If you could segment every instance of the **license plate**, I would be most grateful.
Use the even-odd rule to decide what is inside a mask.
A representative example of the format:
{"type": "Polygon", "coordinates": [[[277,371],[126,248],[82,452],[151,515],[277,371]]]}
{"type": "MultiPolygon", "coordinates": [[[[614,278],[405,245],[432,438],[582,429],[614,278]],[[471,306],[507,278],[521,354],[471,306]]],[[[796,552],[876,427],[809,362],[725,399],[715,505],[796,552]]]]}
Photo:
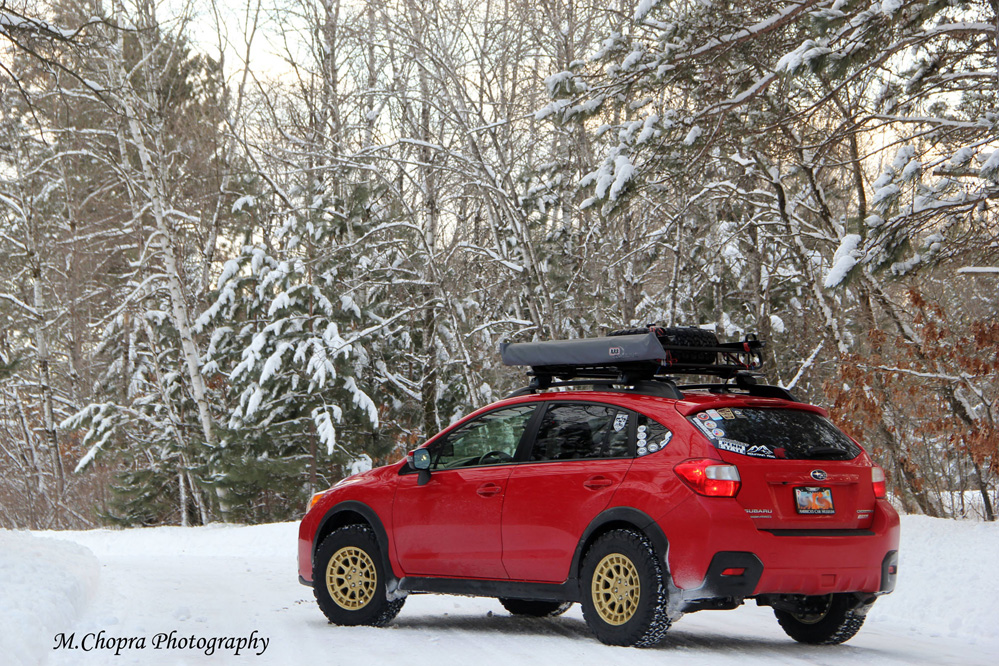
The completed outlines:
{"type": "Polygon", "coordinates": [[[835,514],[831,489],[829,488],[815,487],[799,487],[794,489],[795,495],[796,510],[800,514],[835,514]]]}

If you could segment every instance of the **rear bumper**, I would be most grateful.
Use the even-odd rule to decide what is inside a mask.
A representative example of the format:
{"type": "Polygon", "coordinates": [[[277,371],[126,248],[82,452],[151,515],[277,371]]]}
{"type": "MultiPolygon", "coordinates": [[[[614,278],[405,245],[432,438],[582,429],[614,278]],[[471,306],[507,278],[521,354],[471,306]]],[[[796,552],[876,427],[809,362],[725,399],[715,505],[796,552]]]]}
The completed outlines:
{"type": "MultiPolygon", "coordinates": [[[[889,593],[895,588],[898,562],[899,523],[897,513],[885,502],[879,502],[871,526],[864,530],[770,532],[757,529],[741,510],[726,521],[714,505],[710,520],[706,515],[696,529],[667,535],[670,545],[667,561],[674,583],[684,601],[728,598],[737,599],[762,595],[820,595],[849,592],[877,595],[889,593]]],[[[696,514],[696,507],[684,502],[687,515],[696,514]]]]}

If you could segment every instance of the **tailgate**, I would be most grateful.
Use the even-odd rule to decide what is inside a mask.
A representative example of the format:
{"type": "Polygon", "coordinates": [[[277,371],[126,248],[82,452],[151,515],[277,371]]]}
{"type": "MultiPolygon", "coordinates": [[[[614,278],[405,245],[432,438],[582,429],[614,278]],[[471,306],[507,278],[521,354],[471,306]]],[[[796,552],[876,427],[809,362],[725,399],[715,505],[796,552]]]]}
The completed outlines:
{"type": "Polygon", "coordinates": [[[869,528],[873,519],[875,500],[871,478],[872,467],[849,462],[774,460],[754,459],[728,452],[722,452],[722,459],[738,467],[742,481],[742,486],[736,498],[760,530],[855,530],[869,528]]]}
{"type": "Polygon", "coordinates": [[[745,408],[708,409],[689,416],[689,420],[715,448],[722,459],[737,466],[743,484],[736,498],[760,530],[856,530],[871,527],[875,504],[871,463],[860,447],[823,416],[813,411],[785,407],[771,408],[745,408]]]}

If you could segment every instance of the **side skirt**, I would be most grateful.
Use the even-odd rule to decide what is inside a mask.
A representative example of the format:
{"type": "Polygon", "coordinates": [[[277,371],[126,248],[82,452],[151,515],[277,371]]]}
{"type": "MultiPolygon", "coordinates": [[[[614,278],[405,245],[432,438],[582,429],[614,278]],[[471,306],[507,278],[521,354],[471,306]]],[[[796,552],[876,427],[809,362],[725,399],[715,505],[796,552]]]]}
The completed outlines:
{"type": "Polygon", "coordinates": [[[457,579],[430,577],[412,577],[406,576],[399,581],[398,590],[402,592],[444,594],[489,597],[496,597],[551,601],[564,601],[579,602],[581,598],[577,579],[570,579],[561,584],[556,584],[470,579],[457,579]]]}

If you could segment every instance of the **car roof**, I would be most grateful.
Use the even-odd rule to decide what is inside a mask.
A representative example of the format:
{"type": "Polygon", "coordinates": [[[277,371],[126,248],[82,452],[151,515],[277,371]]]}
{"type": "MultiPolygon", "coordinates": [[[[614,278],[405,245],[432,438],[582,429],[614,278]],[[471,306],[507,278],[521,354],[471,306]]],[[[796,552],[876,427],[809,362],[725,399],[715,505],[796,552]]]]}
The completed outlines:
{"type": "Polygon", "coordinates": [[[540,392],[508,398],[492,404],[475,413],[483,412],[500,406],[541,401],[591,401],[604,403],[645,412],[655,412],[667,407],[672,408],[684,416],[711,408],[734,407],[759,408],[786,408],[814,412],[826,417],[829,413],[820,407],[805,403],[780,398],[755,396],[743,393],[727,392],[715,392],[702,388],[687,390],[680,386],[683,398],[679,400],[671,398],[628,391],[577,390],[540,392]]]}

